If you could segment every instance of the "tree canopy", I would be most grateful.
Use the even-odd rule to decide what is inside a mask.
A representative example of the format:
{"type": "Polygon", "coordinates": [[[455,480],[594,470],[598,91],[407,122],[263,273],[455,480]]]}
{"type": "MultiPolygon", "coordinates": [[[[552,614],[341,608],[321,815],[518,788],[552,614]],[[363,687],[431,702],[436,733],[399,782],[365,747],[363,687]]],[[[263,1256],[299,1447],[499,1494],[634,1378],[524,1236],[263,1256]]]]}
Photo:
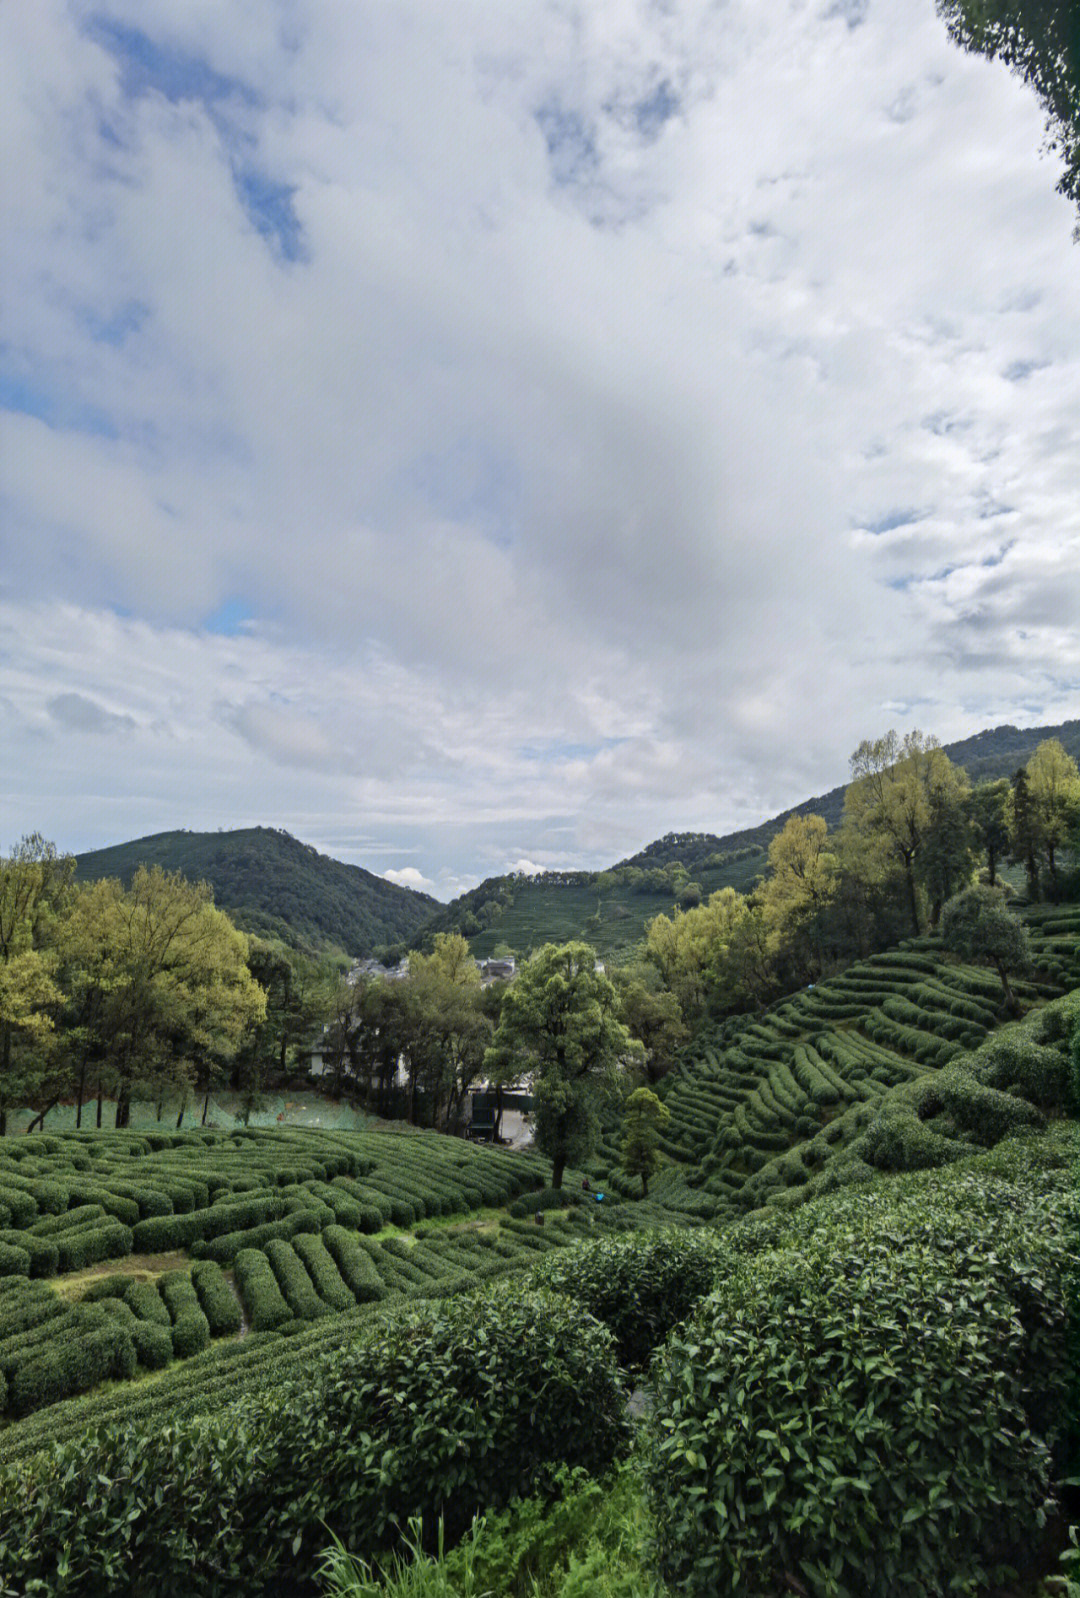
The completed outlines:
{"type": "Polygon", "coordinates": [[[1047,117],[1047,147],[1064,162],[1057,190],[1080,206],[1080,11],[1073,0],[938,0],[938,9],[953,40],[965,50],[1002,61],[1037,93],[1047,117]]]}
{"type": "Polygon", "coordinates": [[[485,1067],[495,1080],[510,1081],[523,1072],[533,1073],[536,1145],[553,1161],[552,1187],[561,1187],[565,1166],[588,1158],[598,1134],[597,1104],[613,1083],[617,1063],[638,1058],[641,1052],[620,1018],[617,990],[603,972],[597,970],[595,952],[587,943],[572,942],[562,945],[547,944],[526,963],[506,993],[494,1041],[485,1056],[485,1067]]]}

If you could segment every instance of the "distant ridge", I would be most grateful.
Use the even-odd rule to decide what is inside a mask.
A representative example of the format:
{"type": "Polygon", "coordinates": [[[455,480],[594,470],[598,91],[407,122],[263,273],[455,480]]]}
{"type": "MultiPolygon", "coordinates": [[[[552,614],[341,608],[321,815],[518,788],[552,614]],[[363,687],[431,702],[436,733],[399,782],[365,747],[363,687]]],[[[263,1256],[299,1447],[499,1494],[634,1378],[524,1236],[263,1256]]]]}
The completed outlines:
{"type": "MultiPolygon", "coordinates": [[[[764,850],[793,815],[818,814],[833,828],[841,823],[847,782],[823,794],[803,801],[761,824],[724,835],[685,832],[668,834],[618,864],[622,866],[652,867],[679,860],[692,872],[696,862],[713,853],[729,853],[754,846],[764,850]]],[[[950,759],[965,769],[973,783],[1010,777],[1034,754],[1039,743],[1056,737],[1073,757],[1080,761],[1080,718],[1051,726],[1021,729],[1007,724],[943,746],[950,759]]]]}
{"type": "Polygon", "coordinates": [[[128,883],[139,865],[160,865],[193,881],[209,882],[216,902],[245,931],[315,953],[336,949],[350,956],[366,955],[379,945],[410,941],[441,906],[430,896],[399,886],[354,865],[336,861],[283,831],[264,827],[218,832],[168,831],[80,855],[76,875],[83,881],[115,876],[128,883]]]}

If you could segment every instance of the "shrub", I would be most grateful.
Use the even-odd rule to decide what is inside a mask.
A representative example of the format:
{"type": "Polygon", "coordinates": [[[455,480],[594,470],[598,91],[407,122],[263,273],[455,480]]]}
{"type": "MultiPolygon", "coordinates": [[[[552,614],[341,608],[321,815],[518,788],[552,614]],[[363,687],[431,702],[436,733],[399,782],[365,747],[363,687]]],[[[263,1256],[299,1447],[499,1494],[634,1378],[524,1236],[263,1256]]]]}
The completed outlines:
{"type": "Polygon", "coordinates": [[[431,1526],[441,1513],[451,1537],[467,1527],[474,1513],[551,1486],[554,1458],[597,1474],[624,1445],[629,1433],[609,1334],[556,1295],[513,1291],[430,1305],[365,1329],[366,1334],[309,1365],[301,1381],[261,1404],[248,1402],[214,1418],[91,1430],[0,1476],[6,1523],[0,1545],[0,1588],[31,1598],[116,1598],[181,1592],[194,1598],[310,1591],[315,1551],[326,1544],[326,1527],[362,1555],[393,1544],[412,1514],[431,1526]]]}
{"type": "Polygon", "coordinates": [[[8,1405],[12,1415],[20,1417],[36,1409],[92,1387],[108,1377],[129,1377],[134,1374],[136,1363],[134,1343],[128,1330],[104,1319],[82,1338],[59,1337],[43,1352],[16,1367],[9,1377],[8,1405]]]}
{"type": "Polygon", "coordinates": [[[662,1571],[679,1592],[764,1594],[785,1589],[789,1573],[816,1598],[844,1591],[880,1598],[940,1591],[942,1550],[949,1549],[950,1592],[967,1594],[990,1584],[996,1564],[1024,1545],[1044,1519],[1068,1390],[1067,1287],[1076,1202],[1036,1184],[1026,1191],[998,1178],[961,1170],[907,1179],[907,1185],[808,1207],[781,1222],[780,1247],[750,1257],[719,1284],[685,1331],[674,1332],[654,1366],[658,1403],[652,1419],[648,1485],[658,1522],[662,1571]]]}
{"type": "Polygon", "coordinates": [[[220,1266],[212,1260],[196,1260],[192,1266],[190,1276],[202,1310],[206,1317],[212,1336],[233,1335],[241,1330],[241,1314],[239,1302],[229,1285],[220,1266]]]}
{"type": "Polygon", "coordinates": [[[722,1243],[711,1233],[675,1229],[600,1238],[546,1255],[534,1269],[536,1284],[567,1295],[608,1327],[614,1335],[620,1364],[632,1370],[643,1367],[674,1326],[683,1320],[702,1296],[710,1291],[718,1265],[726,1256],[722,1243]]]}
{"type": "Polygon", "coordinates": [[[0,1276],[28,1276],[30,1268],[30,1255],[25,1249],[13,1244],[0,1242],[0,1276]]]}
{"type": "Polygon", "coordinates": [[[372,1256],[358,1241],[355,1235],[338,1226],[330,1226],[322,1233],[322,1238],[348,1289],[358,1303],[377,1301],[387,1297],[387,1289],[379,1274],[372,1256]]]}
{"type": "Polygon", "coordinates": [[[327,1313],[327,1307],[316,1293],[309,1275],[291,1242],[276,1238],[267,1244],[265,1253],[282,1293],[293,1315],[304,1320],[314,1320],[327,1313]]]}
{"type": "Polygon", "coordinates": [[[130,1281],[124,1295],[126,1301],[132,1309],[138,1320],[166,1328],[171,1327],[172,1318],[156,1285],[148,1282],[130,1281]]]}
{"type": "Polygon", "coordinates": [[[292,1312],[281,1293],[277,1280],[264,1253],[255,1249],[243,1249],[236,1256],[234,1269],[237,1283],[252,1331],[274,1330],[292,1318],[292,1312]]]}
{"type": "Polygon", "coordinates": [[[173,1357],[174,1352],[172,1331],[167,1327],[150,1322],[136,1319],[130,1328],[130,1332],[138,1363],[148,1370],[159,1370],[169,1364],[173,1357]]]}
{"type": "Polygon", "coordinates": [[[70,1232],[61,1232],[46,1240],[57,1249],[57,1268],[61,1273],[82,1269],[89,1265],[124,1256],[132,1252],[132,1229],[116,1219],[92,1224],[89,1228],[70,1232]]]}
{"type": "Polygon", "coordinates": [[[545,1188],[525,1194],[509,1206],[509,1213],[516,1218],[523,1219],[539,1212],[570,1207],[582,1203],[586,1197],[581,1192],[564,1188],[545,1188]]]}

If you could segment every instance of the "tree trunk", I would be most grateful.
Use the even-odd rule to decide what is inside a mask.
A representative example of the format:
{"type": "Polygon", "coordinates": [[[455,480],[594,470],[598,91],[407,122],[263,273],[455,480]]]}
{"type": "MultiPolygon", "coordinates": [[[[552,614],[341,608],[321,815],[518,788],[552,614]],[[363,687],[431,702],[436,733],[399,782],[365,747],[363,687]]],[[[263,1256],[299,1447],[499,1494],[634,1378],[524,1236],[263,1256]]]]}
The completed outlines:
{"type": "Polygon", "coordinates": [[[60,1096],[58,1095],[43,1109],[35,1116],[26,1128],[27,1136],[39,1125],[43,1131],[45,1116],[60,1102],[60,1096]]]}
{"type": "Polygon", "coordinates": [[[989,885],[992,887],[996,886],[996,878],[997,856],[996,851],[993,846],[988,846],[987,851],[988,871],[989,885]]]}
{"type": "Polygon", "coordinates": [[[176,1129],[180,1131],[186,1110],[186,1104],[182,1103],[176,1121],[176,1129]]]}
{"type": "Polygon", "coordinates": [[[562,1188],[565,1165],[565,1158],[561,1156],[553,1157],[552,1188],[559,1191],[562,1188]]]}
{"type": "Polygon", "coordinates": [[[647,1199],[648,1174],[644,1171],[642,1171],[642,1198],[647,1199]]]}
{"type": "Polygon", "coordinates": [[[85,1052],[81,1060],[77,1092],[77,1107],[76,1130],[81,1129],[81,1125],[87,1065],[87,1060],[85,1052]]]}
{"type": "Polygon", "coordinates": [[[1007,971],[1002,961],[995,962],[1002,985],[1008,1013],[1014,1016],[1019,1013],[1019,1006],[1009,980],[1007,971]]]}
{"type": "Polygon", "coordinates": [[[905,872],[913,931],[915,936],[919,936],[921,932],[918,913],[917,891],[912,863],[909,859],[905,864],[905,872]]]}
{"type": "Polygon", "coordinates": [[[115,1129],[126,1129],[130,1122],[130,1104],[129,1089],[127,1083],[121,1083],[118,1088],[116,1104],[115,1123],[115,1129]]]}
{"type": "Polygon", "coordinates": [[[102,1126],[103,1102],[103,1085],[101,1075],[99,1069],[99,1076],[97,1096],[96,1126],[99,1131],[102,1126]]]}
{"type": "Polygon", "coordinates": [[[210,1095],[210,1087],[208,1083],[202,1113],[201,1125],[205,1128],[207,1120],[210,1095]]]}
{"type": "Polygon", "coordinates": [[[0,1137],[6,1136],[7,1126],[7,1114],[6,1107],[0,1106],[0,1137]]]}

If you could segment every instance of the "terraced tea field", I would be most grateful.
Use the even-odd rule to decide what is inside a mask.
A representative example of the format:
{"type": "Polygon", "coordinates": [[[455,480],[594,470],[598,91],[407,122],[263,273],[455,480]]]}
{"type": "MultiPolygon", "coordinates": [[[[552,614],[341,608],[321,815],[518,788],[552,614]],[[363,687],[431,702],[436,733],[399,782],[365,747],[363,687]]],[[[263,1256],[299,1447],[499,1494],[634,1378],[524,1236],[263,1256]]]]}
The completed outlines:
{"type": "Polygon", "coordinates": [[[527,1266],[542,1253],[595,1230],[653,1225],[678,1219],[659,1204],[584,1206],[579,1173],[567,1173],[567,1214],[548,1213],[542,1228],[532,1218],[527,1194],[543,1185],[551,1167],[539,1155],[475,1146],[427,1132],[275,1129],[219,1132],[61,1134],[7,1139],[0,1146],[0,1459],[19,1455],[98,1417],[203,1411],[301,1368],[315,1350],[341,1340],[349,1322],[418,1297],[455,1293],[527,1266]]]}
{"type": "MultiPolygon", "coordinates": [[[[924,1080],[988,1039],[1004,1022],[1001,983],[992,970],[958,964],[943,953],[939,940],[927,936],[848,968],[844,973],[777,1004],[756,1019],[738,1018],[701,1035],[660,1089],[672,1118],[661,1147],[671,1163],[649,1189],[665,1206],[696,1218],[727,1219],[763,1205],[799,1203],[835,1156],[857,1145],[889,1091],[924,1080]]],[[[1026,1005],[1056,997],[1080,984],[1080,906],[1038,906],[1026,912],[1036,970],[1030,981],[1013,984],[1026,1005]]],[[[628,1195],[639,1191],[641,1183],[618,1172],[618,1130],[610,1129],[593,1167],[612,1187],[628,1195]]]]}

